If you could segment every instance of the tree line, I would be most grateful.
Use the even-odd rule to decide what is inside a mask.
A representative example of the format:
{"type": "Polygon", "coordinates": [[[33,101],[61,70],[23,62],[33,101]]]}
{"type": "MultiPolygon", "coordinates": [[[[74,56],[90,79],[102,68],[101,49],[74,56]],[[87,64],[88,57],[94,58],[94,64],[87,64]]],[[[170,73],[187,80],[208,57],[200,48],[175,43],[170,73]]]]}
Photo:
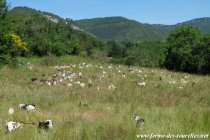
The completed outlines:
{"type": "Polygon", "coordinates": [[[168,39],[164,42],[150,41],[140,43],[128,42],[118,42],[114,41],[108,42],[109,46],[108,53],[109,56],[113,57],[112,62],[121,63],[128,65],[135,65],[149,67],[156,67],[165,68],[170,70],[187,72],[191,73],[208,74],[210,73],[210,34],[201,34],[198,28],[195,28],[189,25],[180,25],[169,33],[168,39]]]}

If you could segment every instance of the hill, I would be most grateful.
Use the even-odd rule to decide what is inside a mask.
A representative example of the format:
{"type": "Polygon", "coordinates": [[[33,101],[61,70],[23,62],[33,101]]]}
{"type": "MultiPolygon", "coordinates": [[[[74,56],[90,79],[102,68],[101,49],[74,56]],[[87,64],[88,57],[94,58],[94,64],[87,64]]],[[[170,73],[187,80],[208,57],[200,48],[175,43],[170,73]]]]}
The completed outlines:
{"type": "Polygon", "coordinates": [[[152,25],[139,23],[139,22],[122,17],[108,17],[106,18],[101,18],[87,19],[75,21],[78,26],[83,29],[91,33],[100,38],[107,40],[135,40],[139,41],[154,40],[152,41],[158,40],[162,40],[167,36],[167,32],[158,26],[154,26],[152,25]]]}
{"type": "Polygon", "coordinates": [[[182,24],[187,24],[192,26],[197,27],[201,30],[201,33],[206,34],[206,33],[210,33],[210,17],[206,17],[204,18],[197,18],[192,20],[177,24],[176,26],[182,24]]]}
{"type": "Polygon", "coordinates": [[[49,13],[39,11],[26,7],[16,7],[9,11],[9,18],[11,21],[11,32],[15,33],[20,36],[23,40],[27,42],[30,50],[34,55],[42,56],[49,55],[53,54],[59,56],[67,54],[77,54],[81,52],[86,55],[91,55],[92,49],[97,49],[100,45],[100,41],[98,40],[88,33],[84,31],[74,24],[72,20],[67,19],[63,19],[56,15],[49,13]]]}
{"type": "Polygon", "coordinates": [[[182,23],[181,23],[174,25],[145,24],[132,20],[122,17],[108,17],[104,18],[99,18],[87,19],[79,20],[75,21],[78,26],[83,29],[102,39],[109,40],[121,40],[119,41],[125,40],[129,40],[141,42],[142,41],[161,41],[165,40],[170,30],[175,28],[176,27],[181,24],[188,24],[197,27],[201,30],[202,33],[209,33],[210,31],[210,18],[202,18],[196,19],[182,23]]]}

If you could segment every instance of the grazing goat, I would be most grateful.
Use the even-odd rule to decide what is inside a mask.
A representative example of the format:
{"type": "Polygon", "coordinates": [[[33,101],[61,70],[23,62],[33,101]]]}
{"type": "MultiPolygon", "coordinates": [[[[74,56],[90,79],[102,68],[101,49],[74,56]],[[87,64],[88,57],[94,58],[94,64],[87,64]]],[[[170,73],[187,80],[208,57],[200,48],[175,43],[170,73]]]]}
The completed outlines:
{"type": "Polygon", "coordinates": [[[32,83],[33,82],[39,80],[36,78],[31,78],[32,83]]]}
{"type": "Polygon", "coordinates": [[[142,86],[146,86],[147,83],[145,82],[140,82],[142,83],[137,83],[137,85],[142,86]]]}
{"type": "Polygon", "coordinates": [[[9,116],[10,115],[13,115],[14,113],[14,109],[12,108],[11,107],[8,111],[9,116]]]}
{"type": "Polygon", "coordinates": [[[136,124],[136,126],[138,126],[143,127],[145,123],[144,119],[140,117],[136,114],[131,118],[136,124]]]}
{"type": "Polygon", "coordinates": [[[109,90],[118,88],[112,84],[108,86],[108,88],[109,90]]]}
{"type": "Polygon", "coordinates": [[[7,132],[11,132],[17,129],[22,128],[22,124],[18,122],[10,121],[5,125],[6,130],[6,134],[7,132]]]}
{"type": "Polygon", "coordinates": [[[33,104],[19,104],[19,106],[21,109],[25,109],[34,111],[35,109],[35,105],[33,104]]]}
{"type": "Polygon", "coordinates": [[[126,76],[124,72],[122,75],[122,78],[126,78],[126,76]]]}
{"type": "Polygon", "coordinates": [[[85,83],[80,83],[80,87],[83,88],[85,88],[85,83]]]}
{"type": "Polygon", "coordinates": [[[67,84],[68,87],[72,87],[73,85],[70,83],[67,84]]]}
{"type": "Polygon", "coordinates": [[[46,129],[53,128],[53,124],[52,120],[47,120],[44,122],[40,122],[39,120],[38,128],[41,129],[46,129]]]}
{"type": "Polygon", "coordinates": [[[175,82],[177,81],[169,81],[168,83],[172,85],[177,83],[175,82]]]}

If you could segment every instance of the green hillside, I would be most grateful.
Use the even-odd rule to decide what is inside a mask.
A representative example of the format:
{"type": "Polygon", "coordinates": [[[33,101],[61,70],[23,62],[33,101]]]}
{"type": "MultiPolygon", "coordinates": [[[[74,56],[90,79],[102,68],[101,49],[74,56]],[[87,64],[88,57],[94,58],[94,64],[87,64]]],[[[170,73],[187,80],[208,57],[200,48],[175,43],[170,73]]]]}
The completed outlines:
{"type": "Polygon", "coordinates": [[[79,27],[87,31],[100,38],[107,40],[125,40],[140,41],[138,42],[145,41],[152,41],[156,40],[160,41],[165,40],[168,35],[169,31],[182,24],[187,24],[191,25],[200,29],[202,33],[209,33],[210,31],[210,18],[201,18],[181,23],[175,25],[171,25],[151,24],[143,24],[139,22],[122,17],[108,17],[104,18],[98,18],[79,20],[75,21],[79,27]]]}
{"type": "Polygon", "coordinates": [[[136,21],[127,19],[123,17],[109,17],[107,18],[101,18],[87,19],[76,21],[75,21],[79,27],[103,39],[108,40],[133,40],[137,41],[156,40],[162,40],[166,38],[167,34],[168,33],[157,26],[155,26],[147,24],[143,24],[136,21]]]}
{"type": "MultiPolygon", "coordinates": [[[[201,32],[205,34],[206,33],[210,33],[210,18],[208,17],[204,18],[199,18],[188,21],[181,23],[182,24],[188,24],[192,26],[197,27],[201,30],[201,32]]],[[[179,25],[181,24],[176,24],[179,25]]]]}
{"type": "Polygon", "coordinates": [[[14,33],[20,36],[23,40],[27,42],[29,47],[30,52],[32,52],[32,55],[36,55],[40,56],[51,55],[51,54],[59,56],[67,54],[72,54],[81,53],[89,55],[92,51],[94,49],[98,47],[100,42],[95,38],[89,34],[85,32],[78,27],[74,25],[73,21],[67,19],[63,19],[53,14],[39,11],[26,7],[17,7],[9,11],[9,15],[11,30],[10,32],[14,33]]]}

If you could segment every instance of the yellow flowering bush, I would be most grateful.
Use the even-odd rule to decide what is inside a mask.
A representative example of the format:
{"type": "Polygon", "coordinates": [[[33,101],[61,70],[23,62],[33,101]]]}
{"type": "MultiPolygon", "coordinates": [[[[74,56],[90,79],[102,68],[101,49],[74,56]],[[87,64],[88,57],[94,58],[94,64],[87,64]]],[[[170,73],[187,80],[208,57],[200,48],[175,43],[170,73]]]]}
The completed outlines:
{"type": "Polygon", "coordinates": [[[16,47],[21,50],[26,51],[28,51],[27,47],[27,43],[21,40],[19,36],[15,34],[11,33],[7,35],[7,37],[11,42],[12,47],[16,47]]]}
{"type": "Polygon", "coordinates": [[[4,35],[3,39],[1,40],[0,41],[0,66],[5,64],[9,64],[16,65],[17,63],[17,57],[20,56],[25,56],[28,51],[27,44],[26,42],[22,41],[20,37],[18,35],[11,33],[4,35]]]}

